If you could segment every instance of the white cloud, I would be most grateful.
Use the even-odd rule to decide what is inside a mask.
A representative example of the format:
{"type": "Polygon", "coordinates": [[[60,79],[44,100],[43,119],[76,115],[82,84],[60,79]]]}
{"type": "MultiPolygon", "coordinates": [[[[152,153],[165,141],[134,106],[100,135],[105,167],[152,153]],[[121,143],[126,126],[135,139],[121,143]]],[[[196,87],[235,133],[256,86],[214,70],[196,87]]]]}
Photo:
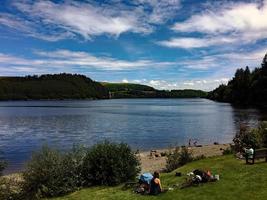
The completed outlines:
{"type": "Polygon", "coordinates": [[[262,6],[258,2],[252,3],[238,3],[226,5],[219,4],[219,8],[216,7],[211,10],[209,9],[200,14],[193,15],[187,20],[183,22],[178,22],[173,26],[173,30],[181,32],[190,32],[213,33],[242,32],[242,33],[247,32],[267,31],[267,1],[264,0],[262,6]]]}
{"type": "Polygon", "coordinates": [[[123,78],[122,83],[128,83],[130,82],[126,79],[124,79],[123,78]]]}
{"type": "Polygon", "coordinates": [[[76,72],[82,69],[93,69],[110,71],[115,70],[131,70],[149,68],[167,67],[175,64],[174,63],[168,62],[158,62],[151,60],[139,60],[131,61],[116,59],[111,57],[99,56],[95,56],[85,52],[77,52],[66,50],[58,50],[50,52],[41,51],[37,51],[33,52],[40,58],[36,59],[29,59],[0,53],[0,63],[2,67],[7,67],[15,69],[20,68],[25,74],[34,72],[31,70],[25,70],[29,67],[34,70],[35,73],[54,73],[56,69],[56,71],[63,72],[76,72]]]}
{"type": "Polygon", "coordinates": [[[187,86],[194,86],[196,84],[193,82],[184,82],[183,84],[187,86]]]}
{"type": "Polygon", "coordinates": [[[131,32],[145,34],[151,33],[154,29],[154,25],[163,23],[174,16],[180,8],[180,0],[171,0],[167,1],[163,0],[142,0],[126,3],[122,1],[104,2],[101,3],[92,1],[88,2],[66,1],[56,3],[50,0],[44,1],[39,0],[35,1],[28,1],[21,0],[17,1],[13,1],[11,5],[19,11],[18,14],[14,15],[4,13],[0,13],[0,24],[25,33],[26,35],[41,39],[51,41],[55,41],[67,38],[81,37],[87,40],[95,36],[102,35],[110,35],[116,37],[125,32],[131,32]],[[22,13],[24,15],[18,15],[22,13]]]}
{"type": "Polygon", "coordinates": [[[160,24],[171,18],[176,15],[178,10],[181,8],[180,1],[181,0],[138,0],[141,5],[143,8],[150,7],[151,9],[150,13],[147,18],[148,22],[155,24],[160,24]]]}
{"type": "Polygon", "coordinates": [[[137,83],[142,84],[150,86],[156,89],[162,90],[166,90],[185,89],[198,89],[206,91],[210,91],[214,89],[220,85],[221,84],[225,84],[230,80],[227,78],[219,78],[213,79],[215,78],[208,78],[210,79],[206,79],[186,80],[161,80],[163,79],[155,80],[141,80],[135,81],[137,80],[130,81],[132,80],[128,80],[129,83],[134,83],[139,82],[137,83]]]}
{"type": "Polygon", "coordinates": [[[18,32],[23,32],[25,35],[44,40],[53,42],[56,41],[67,38],[71,38],[75,36],[70,32],[64,31],[66,32],[58,31],[51,31],[48,35],[47,33],[42,31],[43,30],[38,30],[38,26],[34,23],[33,22],[26,19],[22,19],[13,15],[4,13],[0,13],[0,25],[5,26],[17,31],[18,32]]]}
{"type": "Polygon", "coordinates": [[[192,15],[191,17],[184,21],[175,23],[171,29],[177,32],[192,33],[200,33],[200,36],[196,37],[175,37],[168,40],[158,42],[158,44],[169,47],[187,48],[200,48],[212,46],[231,45],[239,45],[250,44],[262,39],[267,39],[267,0],[265,0],[261,4],[260,2],[246,3],[233,3],[225,2],[211,8],[207,8],[199,14],[192,15]]]}
{"type": "MultiPolygon", "coordinates": [[[[34,51],[36,58],[30,58],[22,57],[0,53],[0,73],[3,75],[23,75],[32,74],[55,73],[65,72],[72,73],[83,73],[87,74],[91,72],[95,75],[98,73],[104,73],[108,79],[114,81],[113,73],[116,74],[117,80],[125,82],[130,82],[149,85],[158,89],[181,89],[188,88],[208,90],[213,89],[222,83],[226,83],[233,75],[236,69],[247,65],[251,68],[259,66],[267,49],[262,48],[251,52],[239,52],[201,56],[195,57],[190,59],[186,58],[181,58],[177,61],[167,62],[159,62],[152,60],[134,60],[132,61],[113,58],[109,56],[98,56],[85,52],[63,50],[59,50],[50,52],[42,51],[34,51]],[[127,73],[131,73],[134,71],[139,73],[141,72],[142,76],[146,74],[148,75],[147,79],[136,79],[130,80],[123,77],[128,77],[127,73]],[[174,81],[162,80],[164,76],[167,77],[167,73],[164,72],[164,68],[173,70],[172,74],[180,78],[174,81]],[[158,69],[162,70],[162,75],[151,77],[149,73],[158,69]],[[201,79],[194,79],[190,78],[196,73],[201,74],[201,79]],[[146,72],[142,74],[142,70],[146,70],[146,72]],[[178,70],[174,71],[174,67],[178,70]]],[[[101,80],[102,75],[97,78],[101,80]]]]}
{"type": "MultiPolygon", "coordinates": [[[[213,37],[198,38],[188,37],[177,38],[173,38],[169,40],[157,42],[158,44],[172,48],[177,48],[175,47],[188,49],[193,48],[200,48],[218,45],[231,44],[237,42],[241,42],[239,41],[243,38],[235,37],[227,37],[217,36],[213,37]]],[[[247,40],[243,40],[243,45],[244,43],[248,43],[251,41],[247,40]]]]}
{"type": "Polygon", "coordinates": [[[137,32],[150,32],[149,28],[141,26],[137,26],[137,22],[135,18],[129,15],[123,15],[122,11],[117,14],[113,13],[112,10],[95,7],[89,4],[81,3],[67,3],[67,2],[60,4],[54,3],[50,1],[38,1],[31,4],[28,4],[24,2],[14,3],[19,10],[35,18],[40,19],[41,22],[47,26],[58,28],[80,35],[86,39],[88,39],[92,36],[96,35],[107,34],[117,36],[124,32],[130,31],[137,32]]]}

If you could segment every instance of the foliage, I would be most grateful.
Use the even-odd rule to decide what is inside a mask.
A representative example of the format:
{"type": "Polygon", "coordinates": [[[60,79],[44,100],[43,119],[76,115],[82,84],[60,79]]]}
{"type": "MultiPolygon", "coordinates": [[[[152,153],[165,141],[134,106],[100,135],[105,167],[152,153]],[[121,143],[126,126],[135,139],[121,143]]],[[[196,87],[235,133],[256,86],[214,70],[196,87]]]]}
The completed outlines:
{"type": "Polygon", "coordinates": [[[140,84],[120,83],[98,83],[83,75],[62,73],[60,74],[47,74],[39,76],[35,75],[34,76],[16,77],[0,77],[0,100],[17,100],[40,99],[86,99],[90,98],[94,99],[115,98],[183,98],[206,97],[207,93],[200,90],[175,90],[169,91],[161,90],[157,90],[152,87],[140,84]]]}
{"type": "Polygon", "coordinates": [[[6,168],[7,164],[6,162],[0,160],[0,176],[1,176],[4,169],[6,168]]]}
{"type": "Polygon", "coordinates": [[[261,143],[262,147],[267,148],[267,122],[265,121],[264,121],[260,123],[258,128],[257,130],[259,135],[261,139],[261,143]]]}
{"type": "Polygon", "coordinates": [[[86,148],[79,146],[74,146],[71,151],[64,153],[60,152],[45,145],[38,153],[33,154],[32,158],[28,163],[27,167],[23,175],[24,180],[23,189],[23,193],[27,195],[27,199],[38,199],[44,197],[52,197],[62,195],[74,191],[84,186],[99,185],[105,184],[106,185],[115,185],[135,178],[140,170],[140,165],[139,161],[127,144],[118,144],[106,142],[95,145],[91,148],[86,148]]]}
{"type": "Polygon", "coordinates": [[[201,160],[201,159],[205,159],[206,157],[206,156],[202,154],[202,155],[197,156],[193,158],[194,161],[201,160]]]}
{"type": "Polygon", "coordinates": [[[193,90],[189,89],[181,90],[173,90],[169,91],[163,90],[157,90],[152,87],[144,85],[139,84],[127,83],[108,83],[104,82],[106,83],[102,83],[110,92],[112,98],[200,98],[198,97],[204,98],[207,96],[207,92],[206,92],[199,90],[193,90]]]}
{"type": "Polygon", "coordinates": [[[67,177],[70,179],[69,183],[71,184],[71,188],[75,188],[74,189],[82,187],[84,184],[84,178],[82,175],[82,173],[84,165],[84,159],[88,150],[88,149],[82,146],[74,146],[71,151],[70,151],[65,154],[64,153],[63,165],[63,167],[64,165],[66,170],[65,177],[67,177]]]}
{"type": "Polygon", "coordinates": [[[13,174],[8,176],[2,177],[0,179],[0,199],[7,200],[20,200],[27,199],[27,197],[22,188],[23,188],[23,180],[20,175],[21,174],[13,174]]]}
{"type": "Polygon", "coordinates": [[[187,149],[189,148],[183,147],[181,149],[178,147],[176,147],[174,151],[171,153],[167,155],[166,168],[167,171],[169,172],[174,170],[181,166],[185,165],[185,164],[190,162],[194,160],[193,159],[192,152],[187,149]]]}
{"type": "Polygon", "coordinates": [[[2,77],[0,80],[0,100],[16,100],[39,99],[83,99],[90,98],[97,99],[108,98],[108,93],[107,89],[97,82],[93,81],[85,76],[81,75],[61,73],[63,74],[43,75],[39,76],[13,77],[2,77]]]}
{"type": "Polygon", "coordinates": [[[159,197],[139,195],[132,192],[132,190],[122,190],[122,186],[112,187],[93,187],[87,188],[66,196],[53,199],[51,200],[99,200],[97,199],[106,200],[153,200],[157,199],[164,200],[171,200],[175,199],[184,200],[221,200],[246,200],[250,199],[257,200],[265,200],[267,195],[267,179],[265,178],[267,173],[267,163],[264,162],[249,166],[245,165],[243,160],[238,160],[230,155],[227,156],[221,156],[209,158],[189,163],[178,169],[182,173],[182,177],[175,177],[176,170],[170,173],[161,173],[161,177],[160,177],[163,188],[174,187],[174,185],[179,185],[183,183],[187,173],[195,169],[210,170],[212,174],[220,174],[220,181],[201,185],[201,187],[192,187],[187,189],[181,190],[177,188],[160,195],[159,197]]]}
{"type": "Polygon", "coordinates": [[[233,150],[232,149],[228,147],[229,148],[224,149],[223,151],[223,155],[226,155],[233,154],[233,150]]]}
{"type": "Polygon", "coordinates": [[[219,101],[224,102],[229,102],[234,104],[243,106],[252,105],[261,106],[266,107],[267,97],[267,54],[266,54],[263,60],[260,68],[256,68],[251,72],[247,66],[244,71],[244,69],[237,69],[237,70],[233,79],[229,81],[227,85],[221,85],[217,88],[208,94],[208,98],[219,101]]]}
{"type": "Polygon", "coordinates": [[[235,145],[234,146],[236,152],[242,152],[244,148],[246,148],[251,147],[255,149],[263,147],[267,147],[267,123],[265,122],[263,122],[259,124],[258,128],[250,129],[247,126],[243,124],[240,125],[240,129],[239,131],[234,138],[233,141],[235,145]]]}
{"type": "Polygon", "coordinates": [[[127,144],[118,144],[112,143],[105,141],[105,142],[94,145],[87,154],[84,160],[83,173],[87,185],[114,185],[130,180],[134,180],[140,171],[140,162],[127,144]]]}
{"type": "Polygon", "coordinates": [[[81,168],[83,156],[85,154],[82,148],[74,148],[71,152],[64,154],[56,150],[52,149],[45,145],[41,150],[33,155],[27,166],[27,168],[23,175],[25,182],[24,187],[24,191],[28,196],[28,198],[37,199],[43,197],[50,197],[62,195],[76,190],[81,184],[82,179],[81,174],[81,168]]]}
{"type": "Polygon", "coordinates": [[[127,91],[132,91],[130,90],[139,91],[154,91],[156,90],[152,87],[140,84],[126,83],[112,83],[102,82],[101,84],[107,88],[110,92],[127,91]]]}
{"type": "Polygon", "coordinates": [[[207,92],[201,90],[185,89],[183,90],[171,90],[169,93],[170,98],[206,98],[207,96],[207,92]]]}
{"type": "Polygon", "coordinates": [[[168,154],[167,153],[166,168],[167,172],[170,172],[176,169],[180,166],[179,163],[180,152],[180,148],[178,147],[176,147],[174,151],[168,154]]]}

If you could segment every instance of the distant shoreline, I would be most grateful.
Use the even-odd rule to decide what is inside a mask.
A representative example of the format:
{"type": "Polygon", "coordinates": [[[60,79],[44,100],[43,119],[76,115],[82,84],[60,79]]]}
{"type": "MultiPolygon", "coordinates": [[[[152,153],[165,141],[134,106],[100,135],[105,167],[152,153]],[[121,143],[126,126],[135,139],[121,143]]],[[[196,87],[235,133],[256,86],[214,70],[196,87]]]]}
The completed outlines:
{"type": "MultiPolygon", "coordinates": [[[[219,101],[217,101],[202,97],[124,97],[122,98],[109,98],[101,99],[93,98],[75,99],[68,99],[70,98],[62,99],[5,99],[7,100],[0,99],[0,102],[21,102],[42,101],[78,101],[76,100],[80,101],[103,100],[107,100],[124,99],[205,99],[210,100],[216,102],[217,102],[219,101]]],[[[220,103],[228,103],[226,102],[219,102],[220,103]]]]}

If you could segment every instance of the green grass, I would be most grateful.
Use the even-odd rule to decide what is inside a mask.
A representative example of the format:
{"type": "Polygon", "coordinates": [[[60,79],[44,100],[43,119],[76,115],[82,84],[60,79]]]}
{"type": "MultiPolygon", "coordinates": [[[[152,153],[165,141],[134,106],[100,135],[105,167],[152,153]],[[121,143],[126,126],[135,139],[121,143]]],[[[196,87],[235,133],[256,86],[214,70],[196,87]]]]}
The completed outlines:
{"type": "Polygon", "coordinates": [[[199,185],[201,186],[187,188],[182,190],[177,188],[172,191],[156,196],[144,196],[133,193],[131,190],[122,190],[122,186],[112,187],[94,187],[82,190],[63,197],[55,198],[52,200],[88,200],[109,199],[120,200],[118,199],[132,200],[145,199],[143,200],[157,199],[170,200],[174,199],[183,200],[238,200],[246,200],[250,199],[257,200],[265,200],[267,196],[267,163],[259,162],[253,165],[245,165],[244,161],[236,160],[232,155],[216,157],[193,162],[170,173],[165,173],[161,175],[162,186],[165,188],[171,187],[175,184],[184,182],[185,176],[179,177],[174,177],[175,171],[179,171],[185,174],[195,169],[210,169],[213,174],[220,174],[220,181],[199,185]]]}

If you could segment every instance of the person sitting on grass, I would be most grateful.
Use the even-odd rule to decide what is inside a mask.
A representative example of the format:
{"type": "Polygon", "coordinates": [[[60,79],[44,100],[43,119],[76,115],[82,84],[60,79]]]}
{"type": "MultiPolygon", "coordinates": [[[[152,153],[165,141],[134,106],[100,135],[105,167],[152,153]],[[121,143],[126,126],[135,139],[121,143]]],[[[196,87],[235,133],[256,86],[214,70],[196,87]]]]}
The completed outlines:
{"type": "Polygon", "coordinates": [[[161,183],[159,177],[160,175],[158,171],[155,171],[153,175],[153,177],[150,183],[150,194],[152,195],[156,195],[162,192],[162,188],[161,183]]]}

